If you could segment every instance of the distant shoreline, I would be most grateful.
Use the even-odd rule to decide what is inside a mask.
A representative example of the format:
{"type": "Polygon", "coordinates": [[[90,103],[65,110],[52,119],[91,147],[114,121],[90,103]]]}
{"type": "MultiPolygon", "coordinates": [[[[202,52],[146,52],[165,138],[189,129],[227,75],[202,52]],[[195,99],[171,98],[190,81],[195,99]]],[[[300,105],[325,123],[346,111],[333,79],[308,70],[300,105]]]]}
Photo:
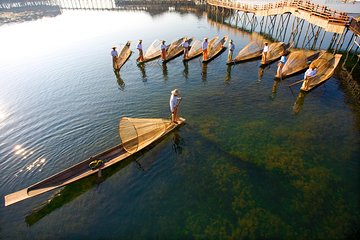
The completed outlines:
{"type": "Polygon", "coordinates": [[[7,24],[23,22],[36,20],[45,17],[53,17],[57,16],[61,14],[61,11],[59,6],[29,6],[25,7],[21,7],[9,9],[0,9],[0,26],[7,24]]]}

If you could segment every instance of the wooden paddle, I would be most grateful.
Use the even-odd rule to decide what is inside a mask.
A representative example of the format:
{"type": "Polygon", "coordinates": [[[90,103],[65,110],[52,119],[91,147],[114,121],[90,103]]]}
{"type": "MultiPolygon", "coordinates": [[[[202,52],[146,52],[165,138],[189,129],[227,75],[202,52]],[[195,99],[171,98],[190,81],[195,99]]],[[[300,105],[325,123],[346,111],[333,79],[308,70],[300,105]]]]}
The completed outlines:
{"type": "Polygon", "coordinates": [[[304,81],[304,79],[297,81],[287,86],[290,87],[294,85],[298,84],[304,81]]]}

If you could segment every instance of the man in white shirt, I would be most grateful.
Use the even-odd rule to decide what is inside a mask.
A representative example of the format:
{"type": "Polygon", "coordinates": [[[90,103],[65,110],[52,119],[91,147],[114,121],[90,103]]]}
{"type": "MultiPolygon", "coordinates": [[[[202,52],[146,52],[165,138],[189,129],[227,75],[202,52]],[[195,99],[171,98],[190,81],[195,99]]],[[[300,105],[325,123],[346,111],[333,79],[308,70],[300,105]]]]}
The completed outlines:
{"type": "Polygon", "coordinates": [[[182,45],[184,49],[184,54],[183,59],[187,59],[188,57],[189,46],[189,42],[187,38],[184,38],[184,40],[182,44],[182,45]]]}
{"type": "Polygon", "coordinates": [[[170,104],[170,108],[172,115],[172,122],[177,123],[178,119],[177,115],[178,109],[178,107],[182,98],[180,97],[178,89],[173,89],[175,90],[171,91],[171,95],[169,103],[170,104]]]}
{"type": "Polygon", "coordinates": [[[234,46],[233,40],[231,40],[229,41],[229,45],[228,60],[226,61],[231,62],[232,60],[233,53],[235,49],[235,44],[234,46]]]}
{"type": "Polygon", "coordinates": [[[314,63],[312,62],[307,70],[304,75],[304,82],[303,86],[305,90],[306,89],[308,88],[310,83],[309,83],[311,78],[316,76],[317,73],[317,69],[314,63]]]}
{"type": "Polygon", "coordinates": [[[262,63],[263,63],[265,64],[267,59],[267,55],[269,51],[269,49],[268,42],[265,42],[265,43],[262,54],[262,63]]]}

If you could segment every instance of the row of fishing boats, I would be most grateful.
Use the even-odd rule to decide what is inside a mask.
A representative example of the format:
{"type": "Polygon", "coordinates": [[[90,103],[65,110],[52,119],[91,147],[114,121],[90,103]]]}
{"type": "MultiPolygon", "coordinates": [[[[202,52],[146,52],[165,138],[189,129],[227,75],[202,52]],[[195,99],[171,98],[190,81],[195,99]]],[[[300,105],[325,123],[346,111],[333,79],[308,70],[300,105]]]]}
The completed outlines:
{"type": "MultiPolygon", "coordinates": [[[[304,71],[308,68],[311,62],[316,66],[317,74],[313,77],[308,77],[306,80],[302,79],[289,86],[303,82],[301,90],[305,91],[309,91],[329,79],[333,74],[341,58],[342,54],[333,54],[323,51],[292,49],[292,44],[281,42],[273,42],[269,44],[269,48],[265,62],[260,61],[260,67],[263,67],[279,60],[283,54],[287,55],[287,60],[281,70],[279,76],[277,72],[276,78],[284,79],[304,71]]],[[[202,55],[202,41],[194,38],[181,37],[167,45],[165,58],[161,62],[166,63],[184,53],[184,49],[182,44],[186,39],[190,45],[187,57],[182,58],[184,62],[189,61],[202,55]]],[[[261,58],[263,53],[265,40],[255,40],[250,42],[238,52],[238,54],[232,59],[228,59],[226,65],[232,65],[261,58]]],[[[202,60],[203,63],[207,63],[213,60],[225,50],[228,36],[221,37],[215,36],[208,41],[208,57],[202,60]]],[[[145,53],[142,60],[137,63],[142,64],[161,57],[161,40],[155,40],[148,48],[145,53]]],[[[118,70],[122,67],[129,58],[132,52],[130,48],[130,40],[120,51],[118,59],[118,70]]]]}
{"type": "MultiPolygon", "coordinates": [[[[183,54],[184,50],[182,43],[186,40],[190,45],[187,57],[182,60],[184,61],[188,61],[200,56],[203,52],[202,47],[202,41],[198,39],[183,37],[174,41],[167,45],[165,57],[161,62],[166,63],[175,58],[183,54]]],[[[220,39],[216,36],[208,41],[208,57],[202,60],[204,63],[212,61],[215,58],[226,48],[225,43],[227,42],[228,36],[224,36],[224,37],[220,39]]],[[[159,58],[161,55],[161,50],[160,46],[162,41],[158,40],[155,40],[146,51],[142,61],[138,61],[139,64],[143,63],[159,58]]]]}
{"type": "MultiPolygon", "coordinates": [[[[170,61],[183,54],[184,50],[183,43],[186,40],[189,44],[189,50],[186,58],[183,59],[183,61],[188,61],[200,56],[203,52],[202,47],[202,41],[192,38],[182,37],[166,45],[166,50],[165,59],[161,59],[164,64],[170,61]]],[[[202,60],[202,62],[206,63],[211,61],[218,56],[221,52],[225,50],[225,43],[227,42],[228,36],[224,36],[224,37],[220,39],[216,36],[208,41],[208,57],[202,60]]],[[[156,39],[152,43],[146,50],[142,60],[137,61],[138,64],[142,64],[156,59],[161,56],[161,48],[162,40],[156,39]]],[[[130,57],[132,53],[130,46],[131,41],[128,41],[121,49],[118,55],[117,60],[117,66],[116,70],[120,70],[120,69],[130,57]]]]}
{"type": "MultiPolygon", "coordinates": [[[[307,77],[288,85],[292,86],[299,83],[303,83],[300,89],[303,91],[309,91],[318,86],[330,78],[333,74],[342,56],[341,54],[334,54],[322,51],[295,49],[291,49],[291,45],[280,42],[274,42],[269,44],[269,50],[266,58],[266,62],[261,61],[261,68],[280,59],[283,54],[287,55],[287,59],[281,70],[275,74],[275,78],[281,80],[295,75],[308,69],[311,63],[316,67],[316,75],[312,77],[307,77]]],[[[233,60],[228,60],[227,64],[234,64],[251,60],[261,58],[263,51],[264,42],[258,41],[252,41],[239,51],[233,60]]]]}
{"type": "MultiPolygon", "coordinates": [[[[95,174],[100,174],[102,170],[127,159],[142,150],[149,147],[156,142],[178,127],[184,124],[186,120],[182,118],[176,123],[168,119],[156,118],[134,118],[122,117],[119,121],[119,132],[121,143],[118,145],[85,160],[60,172],[30,186],[5,196],[5,207],[18,202],[44,193],[67,185],[79,180],[95,174]]],[[[301,50],[291,49],[291,45],[280,42],[269,43],[269,48],[268,55],[265,62],[261,62],[261,68],[276,61],[285,53],[289,56],[282,69],[281,74],[275,77],[279,79],[284,79],[305,70],[311,62],[317,67],[317,73],[315,76],[305,80],[301,80],[289,85],[307,81],[301,88],[304,92],[309,91],[331,77],[341,58],[341,54],[333,54],[322,51],[301,50]]],[[[263,51],[263,42],[253,41],[241,49],[234,59],[229,59],[226,64],[231,65],[260,58],[263,51]]],[[[221,38],[215,37],[210,40],[208,45],[209,51],[208,58],[201,60],[205,63],[210,61],[226,49],[225,44],[228,38],[228,36],[221,38]]],[[[184,37],[175,41],[168,46],[165,62],[169,61],[182,54],[183,50],[182,44],[184,37]]],[[[155,41],[149,48],[144,55],[144,59],[140,64],[151,60],[161,56],[161,52],[160,47],[161,41],[155,41]]],[[[130,42],[127,42],[121,50],[117,59],[119,70],[131,56],[130,42]]],[[[192,44],[190,49],[188,58],[182,60],[188,61],[202,54],[201,41],[190,38],[192,44]]]]}

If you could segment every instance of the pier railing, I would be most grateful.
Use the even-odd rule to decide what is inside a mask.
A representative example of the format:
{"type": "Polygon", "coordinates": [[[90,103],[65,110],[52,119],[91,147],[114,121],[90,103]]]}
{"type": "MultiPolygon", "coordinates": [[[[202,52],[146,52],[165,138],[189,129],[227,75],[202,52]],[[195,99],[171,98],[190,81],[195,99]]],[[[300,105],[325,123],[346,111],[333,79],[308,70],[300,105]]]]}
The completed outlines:
{"type": "Polygon", "coordinates": [[[350,18],[345,12],[341,12],[331,9],[324,5],[315,4],[310,1],[300,0],[285,0],[277,2],[264,4],[252,4],[237,2],[226,0],[207,0],[207,4],[214,6],[216,6],[244,12],[248,12],[256,14],[259,13],[264,14],[264,11],[268,11],[270,16],[271,14],[270,10],[274,10],[276,9],[284,12],[293,12],[304,11],[310,14],[310,16],[316,16],[320,18],[328,21],[328,23],[333,24],[345,26],[349,25],[350,18]]]}

